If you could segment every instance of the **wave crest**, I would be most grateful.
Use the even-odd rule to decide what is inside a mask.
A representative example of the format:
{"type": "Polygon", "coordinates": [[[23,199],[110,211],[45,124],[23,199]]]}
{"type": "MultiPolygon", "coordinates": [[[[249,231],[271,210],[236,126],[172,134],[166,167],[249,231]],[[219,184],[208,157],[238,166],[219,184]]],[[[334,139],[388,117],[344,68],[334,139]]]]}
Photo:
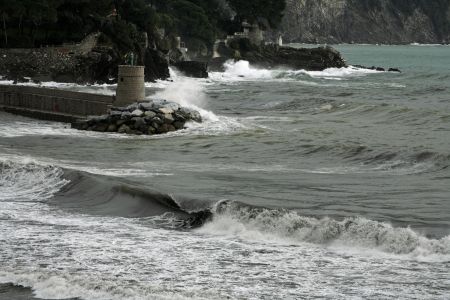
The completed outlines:
{"type": "MultiPolygon", "coordinates": [[[[209,77],[214,81],[228,81],[230,82],[247,80],[293,80],[298,81],[298,80],[311,78],[316,79],[339,80],[349,77],[357,77],[364,76],[371,74],[382,73],[378,71],[360,68],[352,66],[341,68],[331,68],[320,71],[293,70],[287,69],[266,69],[253,66],[247,61],[243,60],[237,61],[230,60],[224,63],[225,72],[211,72],[209,77]]],[[[314,82],[309,82],[310,84],[314,84],[314,82]]]]}
{"type": "Polygon", "coordinates": [[[0,200],[29,201],[41,201],[50,198],[64,186],[68,181],[62,178],[63,170],[57,167],[51,166],[42,166],[35,163],[20,164],[9,161],[0,161],[0,200]]]}
{"type": "Polygon", "coordinates": [[[392,254],[404,254],[414,257],[439,256],[439,260],[450,261],[450,235],[439,239],[430,239],[408,228],[396,228],[389,224],[359,217],[346,218],[340,221],[328,217],[320,219],[304,216],[295,211],[251,207],[237,202],[225,201],[218,204],[215,209],[216,213],[212,221],[199,230],[206,233],[238,236],[247,239],[260,239],[272,241],[276,240],[289,243],[307,242],[309,243],[367,249],[371,249],[392,254]]]}

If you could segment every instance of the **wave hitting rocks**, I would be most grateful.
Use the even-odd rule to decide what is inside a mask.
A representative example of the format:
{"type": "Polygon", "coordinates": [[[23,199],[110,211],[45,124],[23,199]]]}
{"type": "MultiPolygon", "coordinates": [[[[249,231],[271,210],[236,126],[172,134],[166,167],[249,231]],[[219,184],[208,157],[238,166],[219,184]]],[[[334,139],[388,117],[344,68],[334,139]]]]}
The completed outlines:
{"type": "Polygon", "coordinates": [[[71,125],[73,129],[103,132],[114,132],[140,135],[144,134],[148,135],[161,134],[178,130],[185,128],[185,122],[192,121],[202,123],[202,118],[199,112],[186,107],[182,107],[178,104],[174,102],[170,102],[166,100],[156,99],[148,102],[134,103],[126,107],[113,107],[108,114],[75,121],[71,125]]]}

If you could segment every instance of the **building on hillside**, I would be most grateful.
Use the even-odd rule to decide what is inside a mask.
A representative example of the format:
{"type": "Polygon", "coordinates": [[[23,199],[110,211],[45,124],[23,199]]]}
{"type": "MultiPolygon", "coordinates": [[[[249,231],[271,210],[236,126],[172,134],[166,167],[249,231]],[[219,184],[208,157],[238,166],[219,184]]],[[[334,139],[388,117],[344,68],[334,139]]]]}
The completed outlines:
{"type": "Polygon", "coordinates": [[[236,32],[232,35],[227,36],[226,41],[227,44],[233,40],[238,39],[244,38],[248,38],[251,42],[252,44],[256,45],[260,45],[265,42],[264,41],[264,31],[260,29],[260,27],[256,24],[251,24],[246,21],[243,21],[241,25],[242,27],[242,32],[236,32]]]}

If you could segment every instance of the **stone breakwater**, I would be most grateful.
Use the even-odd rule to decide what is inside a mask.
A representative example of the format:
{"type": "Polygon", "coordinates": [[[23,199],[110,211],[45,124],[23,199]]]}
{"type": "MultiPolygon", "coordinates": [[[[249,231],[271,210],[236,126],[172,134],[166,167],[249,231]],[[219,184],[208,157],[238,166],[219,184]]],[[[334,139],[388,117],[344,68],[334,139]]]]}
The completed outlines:
{"type": "Polygon", "coordinates": [[[113,132],[129,134],[143,135],[148,135],[161,134],[171,132],[185,128],[185,125],[187,121],[202,122],[202,118],[199,112],[186,107],[182,107],[177,103],[159,99],[147,102],[135,103],[125,107],[112,107],[107,115],[96,116],[85,119],[81,119],[71,123],[73,129],[102,132],[113,132]]]}

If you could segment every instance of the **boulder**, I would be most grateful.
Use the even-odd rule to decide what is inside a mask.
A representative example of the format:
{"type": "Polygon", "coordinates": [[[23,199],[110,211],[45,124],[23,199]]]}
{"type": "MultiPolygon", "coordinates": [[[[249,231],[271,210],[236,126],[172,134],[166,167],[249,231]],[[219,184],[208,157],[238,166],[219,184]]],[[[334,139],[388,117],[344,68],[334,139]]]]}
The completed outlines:
{"type": "Polygon", "coordinates": [[[108,128],[109,125],[106,123],[98,123],[94,125],[93,124],[92,131],[105,132],[108,128]]]}
{"type": "Polygon", "coordinates": [[[198,122],[202,122],[202,118],[199,112],[189,108],[184,107],[179,110],[179,114],[185,118],[187,120],[192,120],[198,122]]]}
{"type": "Polygon", "coordinates": [[[149,119],[151,119],[156,116],[156,113],[152,111],[146,111],[144,114],[145,117],[149,119]]]}
{"type": "Polygon", "coordinates": [[[144,115],[144,112],[143,111],[139,109],[136,109],[132,111],[131,114],[132,117],[140,117],[144,115]]]}
{"type": "Polygon", "coordinates": [[[117,130],[117,125],[115,124],[109,124],[106,131],[109,132],[116,132],[117,130]]]}
{"type": "Polygon", "coordinates": [[[180,61],[173,64],[171,65],[173,66],[186,76],[190,77],[199,78],[207,78],[208,76],[208,64],[204,62],[194,61],[180,61]]]}
{"type": "Polygon", "coordinates": [[[121,126],[120,126],[117,132],[120,133],[127,133],[127,134],[131,133],[131,128],[124,124],[121,126]]]}
{"type": "Polygon", "coordinates": [[[175,128],[175,129],[179,130],[184,128],[185,123],[183,122],[182,122],[177,121],[173,123],[173,125],[175,128]]]}
{"type": "Polygon", "coordinates": [[[164,117],[164,122],[167,124],[172,124],[175,120],[172,114],[165,114],[164,117]]]}
{"type": "Polygon", "coordinates": [[[127,111],[124,111],[121,116],[121,120],[122,118],[123,120],[131,118],[131,113],[127,111]]]}
{"type": "Polygon", "coordinates": [[[166,107],[161,107],[160,109],[159,107],[159,112],[160,112],[166,115],[166,114],[170,114],[174,113],[174,110],[170,108],[166,107]]]}

